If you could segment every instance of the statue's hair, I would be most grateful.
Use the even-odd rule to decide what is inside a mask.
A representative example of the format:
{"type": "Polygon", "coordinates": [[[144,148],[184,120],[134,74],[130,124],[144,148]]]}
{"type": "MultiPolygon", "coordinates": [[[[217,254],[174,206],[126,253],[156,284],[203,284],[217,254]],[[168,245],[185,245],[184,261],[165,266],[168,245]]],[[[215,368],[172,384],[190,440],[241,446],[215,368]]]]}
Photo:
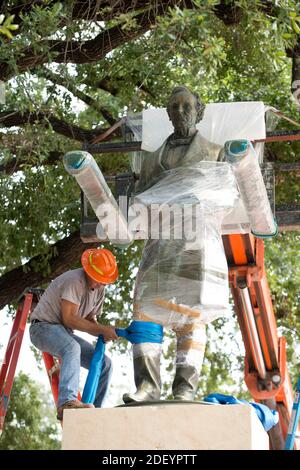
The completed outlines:
{"type": "Polygon", "coordinates": [[[169,115],[169,107],[170,101],[175,95],[183,92],[188,93],[194,96],[196,100],[197,119],[196,123],[200,122],[203,117],[204,112],[205,108],[205,104],[201,101],[198,94],[193,92],[183,85],[179,85],[181,86],[177,86],[173,89],[167,105],[167,111],[169,115]]]}

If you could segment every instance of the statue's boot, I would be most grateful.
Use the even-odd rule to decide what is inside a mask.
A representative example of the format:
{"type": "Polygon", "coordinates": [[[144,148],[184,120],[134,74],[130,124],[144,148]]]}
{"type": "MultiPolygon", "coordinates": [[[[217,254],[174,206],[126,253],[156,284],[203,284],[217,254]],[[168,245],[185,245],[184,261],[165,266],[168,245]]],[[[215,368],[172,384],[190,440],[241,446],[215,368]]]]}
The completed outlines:
{"type": "Polygon", "coordinates": [[[124,403],[136,402],[151,401],[159,400],[161,392],[160,367],[160,354],[155,355],[145,355],[137,357],[134,357],[134,378],[137,389],[135,393],[127,393],[123,395],[123,399],[124,403]]]}
{"type": "Polygon", "coordinates": [[[197,390],[199,379],[199,373],[196,368],[190,365],[176,367],[176,372],[172,387],[173,394],[174,400],[187,401],[193,401],[197,390]]]}
{"type": "Polygon", "coordinates": [[[172,387],[174,400],[189,401],[193,401],[197,390],[200,373],[202,366],[204,355],[206,339],[206,329],[204,324],[199,324],[195,322],[184,326],[179,329],[176,329],[177,341],[176,371],[172,387]]]}

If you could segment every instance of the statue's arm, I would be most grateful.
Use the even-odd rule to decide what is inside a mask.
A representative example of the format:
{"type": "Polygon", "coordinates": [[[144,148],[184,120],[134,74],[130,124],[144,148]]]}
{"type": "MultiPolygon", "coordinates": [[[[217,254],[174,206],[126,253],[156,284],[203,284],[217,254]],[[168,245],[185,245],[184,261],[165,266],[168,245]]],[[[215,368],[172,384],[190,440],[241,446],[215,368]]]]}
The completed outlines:
{"type": "Polygon", "coordinates": [[[155,174],[156,176],[160,149],[152,153],[150,152],[143,152],[142,159],[140,175],[135,188],[135,194],[141,193],[153,185],[153,178],[155,174]]]}
{"type": "Polygon", "coordinates": [[[144,152],[141,158],[142,158],[141,168],[139,176],[137,183],[135,187],[135,194],[137,194],[143,192],[146,187],[148,186],[149,182],[149,171],[148,167],[149,165],[147,160],[150,156],[148,152],[144,152]]]}
{"type": "Polygon", "coordinates": [[[226,161],[225,157],[225,153],[224,146],[222,147],[221,148],[219,152],[217,161],[220,162],[224,162],[226,161]]]}

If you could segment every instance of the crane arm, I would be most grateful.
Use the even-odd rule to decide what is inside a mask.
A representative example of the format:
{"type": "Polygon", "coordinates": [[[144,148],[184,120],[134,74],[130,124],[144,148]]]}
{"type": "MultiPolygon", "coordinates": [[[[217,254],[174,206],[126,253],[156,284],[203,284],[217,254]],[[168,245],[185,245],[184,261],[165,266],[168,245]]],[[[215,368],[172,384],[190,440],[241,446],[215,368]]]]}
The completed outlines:
{"type": "MultiPolygon", "coordinates": [[[[252,396],[257,402],[261,402],[278,411],[279,415],[279,423],[269,432],[272,449],[283,449],[291,416],[293,404],[293,392],[286,364],[286,339],[278,335],[272,300],[264,264],[264,243],[262,239],[254,237],[250,234],[223,235],[223,242],[229,268],[229,280],[234,302],[235,308],[245,347],[245,381],[252,396]]],[[[295,447],[300,449],[300,444],[296,442],[295,447]]]]}

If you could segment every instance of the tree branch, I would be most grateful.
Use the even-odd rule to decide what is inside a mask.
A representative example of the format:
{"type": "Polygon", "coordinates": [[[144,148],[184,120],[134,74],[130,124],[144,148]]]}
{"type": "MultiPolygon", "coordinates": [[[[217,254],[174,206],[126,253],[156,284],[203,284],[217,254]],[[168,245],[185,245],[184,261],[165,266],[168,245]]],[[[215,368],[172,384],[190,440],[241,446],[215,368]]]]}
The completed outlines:
{"type": "MultiPolygon", "coordinates": [[[[9,160],[4,164],[0,165],[0,172],[1,172],[7,175],[10,175],[17,171],[22,170],[23,165],[29,165],[29,163],[25,160],[14,157],[13,158],[9,160]]],[[[63,154],[60,152],[56,151],[52,151],[48,153],[48,158],[47,158],[41,162],[41,165],[53,165],[58,162],[62,161],[63,154]]],[[[33,165],[34,167],[34,163],[30,163],[33,165]]]]}
{"type": "MultiPolygon", "coordinates": [[[[52,245],[50,245],[47,253],[41,255],[37,255],[25,264],[14,269],[4,274],[0,279],[0,310],[6,305],[16,300],[23,292],[27,287],[36,287],[48,282],[64,272],[80,259],[80,255],[87,246],[81,241],[79,231],[76,232],[52,245]],[[39,271],[35,271],[34,266],[42,265],[47,257],[49,257],[49,253],[53,253],[49,263],[51,271],[51,274],[43,274],[39,271]]],[[[89,247],[98,246],[99,242],[94,244],[89,244],[89,247]]]]}
{"type": "MultiPolygon", "coordinates": [[[[150,29],[151,25],[155,25],[158,16],[165,14],[169,6],[178,6],[190,8],[194,8],[195,6],[192,0],[169,0],[158,2],[149,2],[150,9],[143,12],[134,17],[135,27],[129,30],[119,25],[110,28],[100,33],[93,39],[82,43],[75,41],[41,40],[41,46],[46,46],[48,50],[53,56],[52,61],[58,63],[73,63],[78,64],[93,63],[102,59],[110,52],[120,46],[138,37],[150,29]]],[[[30,46],[20,51],[20,57],[16,64],[20,73],[24,72],[49,61],[48,52],[42,52],[38,55],[33,48],[30,46]]],[[[0,63],[0,79],[5,81],[15,75],[15,69],[6,63],[0,63]]]]}
{"type": "Polygon", "coordinates": [[[113,96],[116,96],[119,90],[119,88],[114,84],[110,81],[109,77],[105,78],[102,79],[96,82],[95,82],[87,77],[84,81],[85,84],[93,88],[100,89],[109,93],[113,96]]]}
{"type": "Polygon", "coordinates": [[[235,24],[241,23],[240,22],[244,15],[244,12],[242,8],[236,5],[234,0],[231,1],[221,0],[219,4],[215,5],[213,8],[213,10],[216,16],[223,21],[226,26],[237,25],[235,24]]]}
{"type": "MultiPolygon", "coordinates": [[[[119,88],[113,83],[109,80],[109,77],[105,78],[105,77],[99,81],[93,82],[92,80],[88,79],[84,79],[83,84],[84,83],[92,88],[100,89],[109,93],[113,96],[117,95],[119,91],[119,88]]],[[[139,89],[153,98],[155,98],[155,94],[147,87],[141,82],[136,82],[135,84],[139,89]]]]}
{"type": "Polygon", "coordinates": [[[115,1],[103,0],[90,0],[86,1],[76,0],[74,3],[72,13],[72,19],[83,19],[89,21],[107,21],[117,17],[118,15],[130,13],[136,11],[134,10],[149,8],[151,4],[158,3],[163,3],[161,2],[156,2],[149,0],[135,0],[130,2],[114,0],[115,1]]]}
{"type": "Polygon", "coordinates": [[[19,29],[10,32],[15,36],[19,35],[22,31],[22,22],[21,15],[27,15],[31,13],[36,6],[48,8],[58,2],[58,0],[53,0],[48,2],[46,6],[44,0],[34,0],[30,1],[19,3],[21,4],[7,6],[7,2],[0,2],[3,4],[0,4],[1,13],[5,14],[6,18],[8,16],[15,15],[13,23],[19,25],[19,29]]]}
{"type": "Polygon", "coordinates": [[[286,56],[292,59],[292,65],[291,88],[291,92],[295,100],[299,103],[300,103],[300,39],[298,39],[298,40],[294,47],[292,48],[286,49],[286,56]]]}
{"type": "MultiPolygon", "coordinates": [[[[69,138],[83,142],[91,142],[98,136],[104,133],[107,129],[100,127],[91,130],[87,130],[73,124],[68,123],[50,114],[48,115],[42,112],[34,112],[36,113],[13,111],[0,112],[0,125],[7,127],[19,126],[30,123],[31,124],[38,122],[48,121],[54,131],[69,138]]],[[[121,130],[118,129],[111,135],[116,136],[121,136],[121,130]]]]}
{"type": "Polygon", "coordinates": [[[76,97],[90,106],[101,113],[104,118],[111,126],[117,122],[110,113],[110,112],[103,107],[94,99],[88,95],[77,88],[72,82],[58,74],[55,73],[49,70],[45,67],[37,69],[36,74],[45,78],[58,85],[62,86],[72,93],[76,97]]]}
{"type": "MultiPolygon", "coordinates": [[[[245,12],[243,8],[239,6],[235,0],[220,0],[219,4],[215,5],[212,9],[215,14],[226,26],[230,26],[239,24],[243,18],[245,12]]],[[[257,10],[273,18],[278,16],[280,9],[279,7],[275,5],[273,1],[267,0],[262,2],[256,6],[257,10]]]]}

